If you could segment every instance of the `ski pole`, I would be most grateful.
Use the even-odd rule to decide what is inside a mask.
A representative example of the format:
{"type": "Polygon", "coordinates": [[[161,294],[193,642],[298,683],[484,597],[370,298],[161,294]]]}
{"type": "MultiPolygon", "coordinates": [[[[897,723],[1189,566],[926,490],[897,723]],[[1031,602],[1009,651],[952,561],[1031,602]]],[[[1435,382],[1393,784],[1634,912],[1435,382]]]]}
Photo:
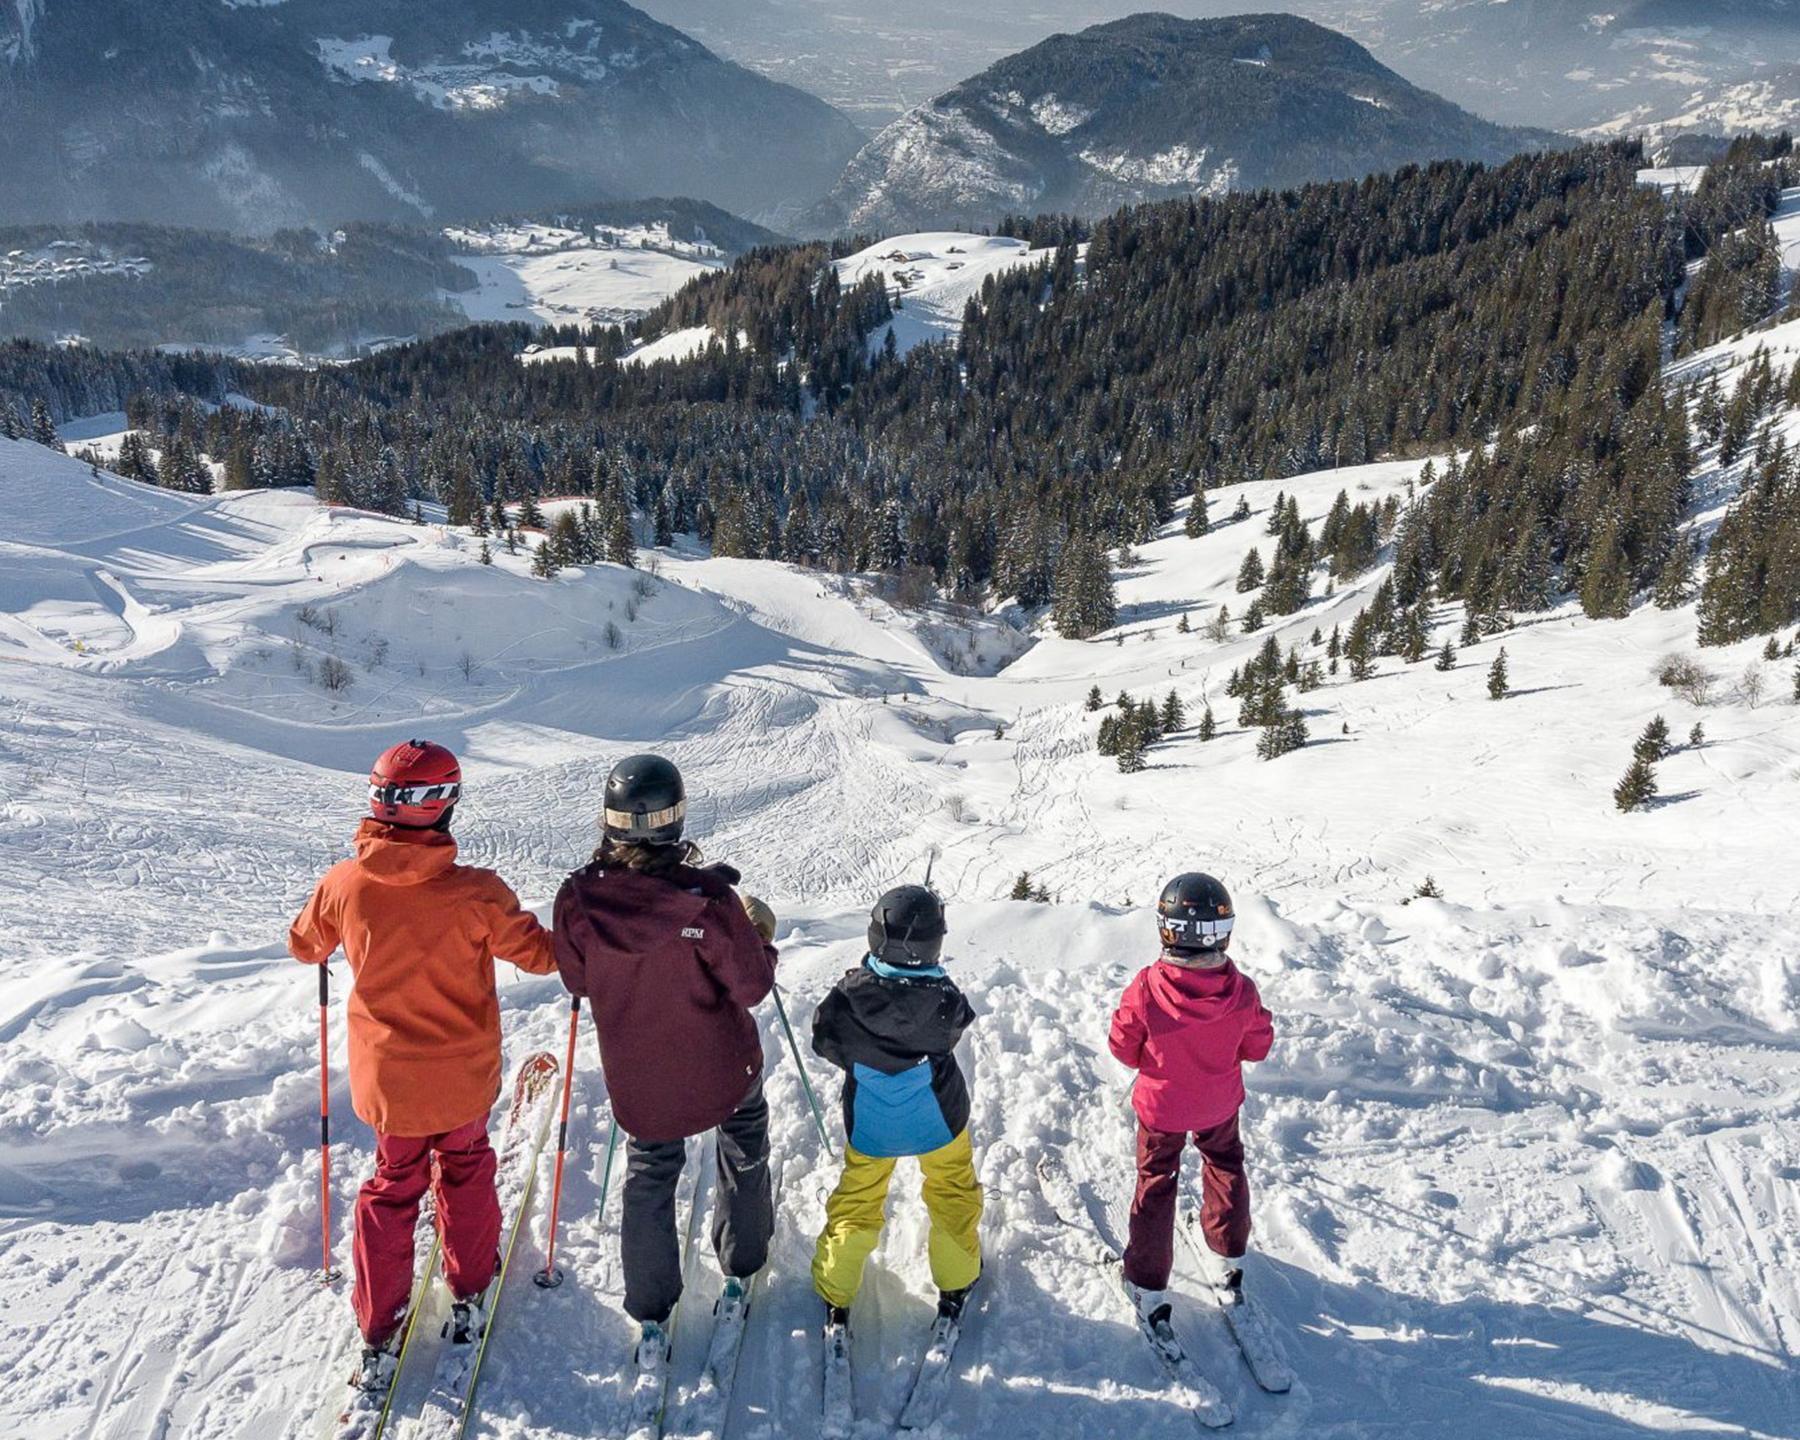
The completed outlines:
{"type": "Polygon", "coordinates": [[[836,1158],[835,1150],[827,1134],[819,1104],[803,1061],[783,1004],[779,985],[773,985],[771,991],[778,1015],[801,1080],[821,1142],[828,1156],[836,1158]]]}
{"type": "Polygon", "coordinates": [[[319,969],[318,995],[319,1015],[321,1092],[320,1099],[322,1233],[321,1283],[328,1286],[337,1283],[341,1274],[331,1266],[330,1171],[329,1101],[330,1094],[328,1021],[329,1005],[329,967],[321,962],[319,969]]]}
{"type": "Polygon", "coordinates": [[[562,1274],[553,1266],[567,1139],[567,1128],[572,1089],[581,1001],[578,995],[572,997],[564,1076],[564,1092],[562,1096],[545,1268],[533,1278],[541,1288],[554,1288],[562,1283],[562,1274]]]}

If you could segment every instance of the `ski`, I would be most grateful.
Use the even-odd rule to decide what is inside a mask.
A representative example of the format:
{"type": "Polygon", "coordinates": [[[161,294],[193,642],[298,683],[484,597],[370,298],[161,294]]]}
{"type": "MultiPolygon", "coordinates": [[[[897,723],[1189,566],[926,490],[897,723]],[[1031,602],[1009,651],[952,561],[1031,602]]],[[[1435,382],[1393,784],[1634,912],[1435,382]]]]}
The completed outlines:
{"type": "MultiPolygon", "coordinates": [[[[727,1423],[751,1311],[762,1275],[761,1270],[742,1282],[727,1277],[713,1311],[713,1327],[701,1380],[691,1399],[683,1407],[680,1434],[722,1436],[727,1423]]],[[[771,1197],[778,1206],[781,1166],[771,1164],[771,1197]]]]}
{"type": "Polygon", "coordinates": [[[437,1369],[417,1419],[407,1428],[407,1440],[459,1440],[468,1430],[482,1365],[511,1259],[534,1191],[539,1162],[554,1116],[560,1066],[555,1056],[543,1051],[526,1058],[517,1073],[511,1106],[502,1131],[497,1168],[497,1186],[502,1217],[512,1217],[504,1230],[499,1262],[494,1276],[480,1300],[480,1312],[485,1318],[479,1335],[443,1348],[437,1369]]]}
{"type": "Polygon", "coordinates": [[[847,1321],[834,1321],[828,1312],[822,1331],[823,1351],[821,1434],[824,1440],[848,1440],[856,1421],[851,1366],[851,1333],[847,1321]]]}
{"type": "Polygon", "coordinates": [[[1045,1155],[1038,1160],[1035,1173],[1047,1204],[1062,1224],[1092,1234],[1103,1250],[1103,1262],[1117,1293],[1132,1312],[1139,1331],[1169,1379],[1174,1397],[1206,1428],[1215,1429],[1230,1425],[1236,1416],[1221,1391],[1196,1366],[1170,1324],[1153,1324],[1140,1315],[1123,1276],[1122,1255],[1086,1217],[1086,1211],[1074,1182],[1057,1158],[1045,1155]]]}
{"type": "MultiPolygon", "coordinates": [[[[627,1433],[629,1440],[661,1440],[667,1415],[673,1345],[682,1307],[679,1298],[666,1323],[653,1334],[642,1335],[634,1360],[635,1371],[627,1433]]],[[[681,1251],[681,1269],[684,1285],[691,1266],[698,1221],[704,1207],[707,1178],[712,1162],[712,1145],[703,1143],[681,1251]]]]}
{"type": "Polygon", "coordinates": [[[935,1318],[907,1400],[902,1409],[898,1422],[900,1430],[922,1430],[935,1423],[948,1397],[956,1348],[961,1335],[966,1311],[950,1314],[940,1312],[935,1318]]]}
{"type": "Polygon", "coordinates": [[[394,1356],[394,1365],[383,1388],[366,1390],[352,1386],[348,1397],[330,1401],[320,1433],[323,1440],[382,1440],[391,1416],[396,1388],[410,1348],[420,1312],[437,1271],[440,1258],[440,1245],[431,1193],[426,1193],[414,1233],[415,1255],[423,1245],[427,1256],[411,1297],[394,1356]]]}
{"type": "Polygon", "coordinates": [[[1210,1283],[1221,1261],[1206,1244],[1197,1216],[1190,1211],[1179,1221],[1178,1230],[1201,1270],[1203,1280],[1256,1382],[1265,1391],[1277,1394],[1289,1392],[1295,1382],[1295,1372],[1281,1353],[1264,1310],[1244,1291],[1210,1283]]]}

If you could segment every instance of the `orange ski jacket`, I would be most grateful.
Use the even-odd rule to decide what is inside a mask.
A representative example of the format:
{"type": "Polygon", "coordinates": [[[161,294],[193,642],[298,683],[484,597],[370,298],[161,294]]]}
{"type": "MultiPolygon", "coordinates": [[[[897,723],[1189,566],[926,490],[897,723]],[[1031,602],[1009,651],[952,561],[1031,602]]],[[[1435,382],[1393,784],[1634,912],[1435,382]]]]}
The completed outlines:
{"type": "Polygon", "coordinates": [[[551,936],[494,871],[456,864],[457,844],[447,833],[401,829],[368,818],[356,831],[355,856],[329,869],[289,932],[289,951],[300,962],[320,965],[342,944],[355,979],[348,1006],[349,1073],[353,1109],[377,1133],[406,1137],[439,1136],[487,1114],[501,1088],[501,1026],[493,960],[498,956],[535,975],[555,969],[551,936]]]}

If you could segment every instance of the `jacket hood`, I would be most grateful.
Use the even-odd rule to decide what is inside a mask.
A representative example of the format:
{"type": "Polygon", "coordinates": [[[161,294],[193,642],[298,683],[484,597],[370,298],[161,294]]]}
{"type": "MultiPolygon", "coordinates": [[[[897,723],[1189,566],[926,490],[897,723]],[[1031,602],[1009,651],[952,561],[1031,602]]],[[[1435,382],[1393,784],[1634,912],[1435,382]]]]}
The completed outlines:
{"type": "Polygon", "coordinates": [[[357,865],[374,880],[390,885],[415,885],[441,876],[455,865],[458,844],[451,836],[439,831],[406,829],[389,825],[373,819],[365,819],[359,826],[354,843],[357,865]]]}
{"type": "Polygon", "coordinates": [[[1168,1011],[1194,1021],[1205,1021],[1234,1008],[1241,978],[1235,964],[1230,961],[1216,968],[1198,969],[1159,959],[1149,970],[1147,984],[1154,999],[1168,1011]]]}

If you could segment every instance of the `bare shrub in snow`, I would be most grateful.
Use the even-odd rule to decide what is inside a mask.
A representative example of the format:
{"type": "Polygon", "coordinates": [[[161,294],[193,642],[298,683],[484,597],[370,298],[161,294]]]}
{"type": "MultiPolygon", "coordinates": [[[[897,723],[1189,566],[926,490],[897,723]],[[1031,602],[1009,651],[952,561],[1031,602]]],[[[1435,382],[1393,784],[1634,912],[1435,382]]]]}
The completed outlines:
{"type": "Polygon", "coordinates": [[[1712,688],[1716,681],[1714,673],[1694,657],[1671,654],[1663,658],[1658,664],[1654,675],[1660,684],[1672,690],[1683,699],[1697,706],[1709,705],[1712,700],[1712,688]]]}
{"type": "Polygon", "coordinates": [[[1767,681],[1766,673],[1760,663],[1752,662],[1744,671],[1735,684],[1733,692],[1734,696],[1752,709],[1759,706],[1766,693],[1767,681]]]}
{"type": "Polygon", "coordinates": [[[339,693],[350,688],[354,681],[354,673],[350,666],[336,656],[327,656],[319,664],[316,678],[321,687],[332,693],[339,693]]]}
{"type": "Polygon", "coordinates": [[[945,810],[951,820],[956,823],[964,823],[967,817],[967,805],[965,797],[959,794],[952,794],[945,799],[945,810]]]}
{"type": "Polygon", "coordinates": [[[621,648],[623,635],[616,623],[609,621],[604,632],[604,637],[608,648],[615,651],[621,648]]]}
{"type": "Polygon", "coordinates": [[[335,611],[321,610],[309,603],[301,606],[296,615],[298,622],[329,636],[336,636],[339,626],[338,618],[335,611]]]}
{"type": "Polygon", "coordinates": [[[478,668],[477,662],[471,651],[464,649],[461,653],[457,662],[458,668],[465,682],[471,682],[478,668]]]}
{"type": "Polygon", "coordinates": [[[641,572],[634,574],[631,586],[634,597],[640,601],[650,598],[655,592],[655,582],[651,577],[641,572]]]}

